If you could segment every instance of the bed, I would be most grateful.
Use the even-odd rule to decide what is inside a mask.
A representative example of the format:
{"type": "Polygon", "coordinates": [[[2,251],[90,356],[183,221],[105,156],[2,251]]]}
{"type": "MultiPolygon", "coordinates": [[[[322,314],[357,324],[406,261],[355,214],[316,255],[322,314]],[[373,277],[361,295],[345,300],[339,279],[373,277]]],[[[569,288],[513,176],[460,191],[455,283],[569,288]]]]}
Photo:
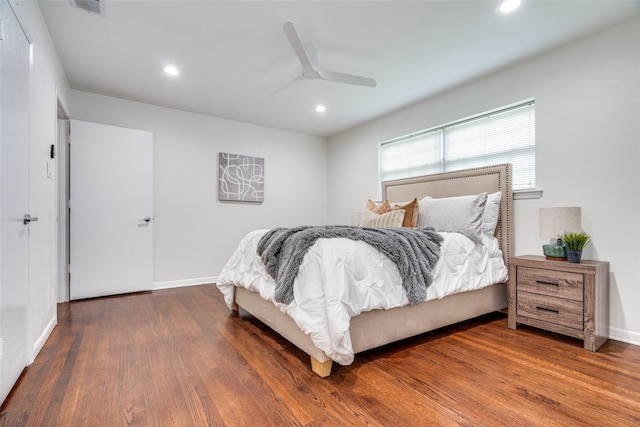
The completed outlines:
{"type": "MultiPolygon", "coordinates": [[[[330,336],[329,340],[339,341],[340,346],[345,340],[349,350],[354,354],[506,308],[507,304],[506,276],[494,275],[495,283],[483,284],[480,288],[462,292],[457,292],[416,304],[409,304],[386,309],[377,309],[353,312],[347,320],[346,335],[338,338],[330,336]]],[[[494,239],[501,265],[507,269],[509,257],[513,255],[513,217],[511,182],[511,164],[492,166],[383,182],[383,200],[400,203],[417,198],[429,196],[435,199],[500,192],[499,205],[494,239]]],[[[266,279],[236,273],[238,262],[244,263],[247,270],[260,269],[260,263],[252,259],[248,262],[245,257],[252,257],[251,250],[243,248],[246,243],[241,243],[215,283],[225,296],[226,303],[235,312],[242,308],[309,355],[313,372],[322,377],[329,377],[334,359],[341,364],[349,364],[348,359],[338,358],[319,343],[316,335],[291,317],[294,313],[283,304],[273,302],[271,295],[256,287],[255,283],[266,279]]],[[[247,234],[244,240],[257,241],[264,231],[247,234]]],[[[302,287],[307,276],[301,273],[295,280],[302,287]]],[[[321,285],[329,286],[334,282],[321,285]]],[[[296,314],[300,307],[295,307],[296,314]]],[[[445,235],[457,233],[440,233],[445,235]]],[[[319,239],[323,241],[335,239],[319,239]]]]}

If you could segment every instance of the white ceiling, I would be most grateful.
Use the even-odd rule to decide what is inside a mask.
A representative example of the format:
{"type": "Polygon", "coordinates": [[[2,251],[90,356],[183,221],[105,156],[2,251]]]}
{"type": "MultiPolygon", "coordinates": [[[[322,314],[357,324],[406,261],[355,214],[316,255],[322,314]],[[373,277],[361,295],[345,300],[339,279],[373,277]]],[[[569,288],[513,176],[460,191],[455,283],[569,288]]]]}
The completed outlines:
{"type": "Polygon", "coordinates": [[[71,0],[40,0],[41,9],[72,88],[157,105],[320,136],[330,136],[554,47],[640,14],[640,2],[608,0],[526,0],[521,8],[511,15],[495,13],[499,0],[447,1],[279,1],[101,0],[103,11],[102,17],[71,6],[71,0]],[[371,77],[377,80],[377,87],[370,88],[316,80],[304,80],[273,93],[299,74],[301,66],[281,27],[285,21],[293,21],[303,43],[315,44],[319,66],[326,69],[371,77]],[[182,70],[178,77],[169,77],[161,69],[170,62],[182,70]],[[313,110],[317,103],[325,104],[328,110],[320,115],[313,110]]]}

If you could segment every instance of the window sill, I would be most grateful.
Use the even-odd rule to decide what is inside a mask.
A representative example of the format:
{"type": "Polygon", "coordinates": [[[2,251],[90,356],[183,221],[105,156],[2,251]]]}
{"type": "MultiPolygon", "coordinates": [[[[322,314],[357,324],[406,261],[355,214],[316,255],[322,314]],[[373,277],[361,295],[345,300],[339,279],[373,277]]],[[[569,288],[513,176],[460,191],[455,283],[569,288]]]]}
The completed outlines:
{"type": "Polygon", "coordinates": [[[513,191],[513,199],[515,200],[519,200],[538,199],[542,198],[543,192],[543,190],[535,189],[531,189],[533,190],[517,190],[513,191]]]}

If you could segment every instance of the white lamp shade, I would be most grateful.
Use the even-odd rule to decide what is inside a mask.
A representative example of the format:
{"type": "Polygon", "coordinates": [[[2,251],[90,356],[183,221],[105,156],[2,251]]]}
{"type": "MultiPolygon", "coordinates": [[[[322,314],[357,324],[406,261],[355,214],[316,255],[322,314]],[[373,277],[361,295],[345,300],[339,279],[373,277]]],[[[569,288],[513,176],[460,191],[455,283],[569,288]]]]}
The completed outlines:
{"type": "Polygon", "coordinates": [[[581,207],[550,207],[548,208],[540,208],[539,213],[539,236],[545,238],[557,238],[566,232],[582,232],[581,215],[581,207]]]}

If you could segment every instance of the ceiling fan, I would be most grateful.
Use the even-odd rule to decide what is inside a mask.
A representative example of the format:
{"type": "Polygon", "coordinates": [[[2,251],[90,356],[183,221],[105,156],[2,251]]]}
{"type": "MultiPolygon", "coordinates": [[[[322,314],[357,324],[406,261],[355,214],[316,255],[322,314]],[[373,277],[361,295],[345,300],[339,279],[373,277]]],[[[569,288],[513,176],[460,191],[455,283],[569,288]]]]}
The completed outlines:
{"type": "Polygon", "coordinates": [[[299,37],[292,22],[284,22],[283,29],[295,52],[302,66],[302,70],[299,76],[291,81],[283,87],[277,90],[277,92],[301,80],[308,79],[319,79],[333,82],[370,87],[376,87],[376,81],[372,78],[326,70],[318,67],[315,60],[315,52],[310,44],[305,47],[299,37]]]}

